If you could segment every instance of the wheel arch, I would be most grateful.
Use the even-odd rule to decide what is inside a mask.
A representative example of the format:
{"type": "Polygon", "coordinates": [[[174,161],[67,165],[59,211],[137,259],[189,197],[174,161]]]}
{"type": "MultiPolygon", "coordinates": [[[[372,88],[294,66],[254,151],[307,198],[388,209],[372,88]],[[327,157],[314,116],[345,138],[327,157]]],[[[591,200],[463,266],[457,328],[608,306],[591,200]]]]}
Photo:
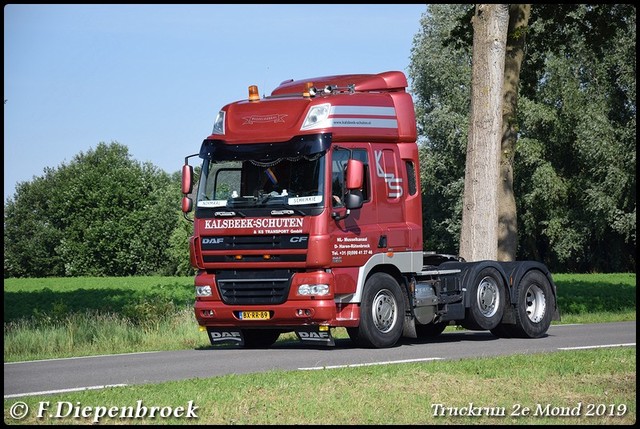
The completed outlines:
{"type": "Polygon", "coordinates": [[[395,279],[399,286],[402,291],[404,299],[405,305],[405,309],[409,308],[411,304],[409,299],[408,284],[407,278],[402,274],[398,267],[392,264],[384,264],[373,267],[373,269],[369,271],[364,279],[363,285],[366,285],[368,279],[373,275],[380,272],[388,274],[395,279]]]}
{"type": "Polygon", "coordinates": [[[383,254],[374,254],[366,263],[359,267],[355,293],[342,301],[346,303],[360,304],[362,299],[362,295],[366,281],[374,274],[378,272],[384,272],[392,276],[399,284],[405,295],[405,299],[407,299],[407,280],[404,273],[412,273],[417,271],[421,268],[422,252],[397,252],[392,258],[388,257],[383,254]]]}
{"type": "Polygon", "coordinates": [[[560,320],[560,315],[557,303],[557,287],[553,279],[552,274],[548,268],[542,263],[535,261],[517,261],[502,263],[508,276],[508,284],[510,284],[510,302],[517,302],[518,294],[521,287],[521,282],[525,275],[533,271],[537,271],[543,274],[547,279],[550,285],[553,294],[554,302],[553,316],[551,320],[560,320]]]}
{"type": "MultiPolygon", "coordinates": [[[[483,261],[469,262],[446,262],[440,265],[438,268],[443,269],[459,269],[460,273],[458,275],[463,289],[466,291],[468,287],[474,280],[478,273],[486,268],[494,268],[498,273],[505,287],[509,291],[506,295],[507,300],[505,303],[505,308],[511,305],[512,299],[512,293],[507,274],[503,266],[498,261],[482,260],[483,261]]],[[[465,308],[469,308],[471,304],[472,295],[465,292],[463,295],[463,300],[465,308]]]]}

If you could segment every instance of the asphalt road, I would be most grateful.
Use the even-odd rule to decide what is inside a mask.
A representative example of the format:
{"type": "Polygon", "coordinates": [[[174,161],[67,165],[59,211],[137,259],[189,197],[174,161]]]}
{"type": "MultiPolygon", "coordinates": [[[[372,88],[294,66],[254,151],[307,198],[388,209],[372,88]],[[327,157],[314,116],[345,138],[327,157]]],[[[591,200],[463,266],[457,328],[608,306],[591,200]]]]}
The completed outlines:
{"type": "Polygon", "coordinates": [[[106,386],[131,385],[197,378],[206,378],[231,374],[253,373],[274,370],[306,370],[340,366],[353,366],[477,357],[548,352],[556,352],[560,350],[603,347],[636,346],[636,321],[630,322],[578,325],[552,325],[546,337],[535,339],[498,339],[487,331],[474,331],[446,332],[434,339],[427,341],[405,339],[395,347],[387,349],[366,349],[354,347],[349,340],[337,340],[334,347],[313,347],[299,344],[293,341],[275,345],[268,349],[257,350],[234,348],[208,348],[199,350],[165,351],[35,361],[4,364],[4,398],[89,389],[98,389],[106,386]]]}

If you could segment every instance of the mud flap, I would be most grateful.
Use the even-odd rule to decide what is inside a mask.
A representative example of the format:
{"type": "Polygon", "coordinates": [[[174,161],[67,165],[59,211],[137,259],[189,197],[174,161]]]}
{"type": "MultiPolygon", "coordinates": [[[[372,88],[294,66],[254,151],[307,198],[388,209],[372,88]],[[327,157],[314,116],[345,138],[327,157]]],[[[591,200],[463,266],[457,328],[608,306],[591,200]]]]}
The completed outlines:
{"type": "Polygon", "coordinates": [[[417,334],[415,326],[415,319],[409,316],[405,316],[405,319],[403,327],[403,336],[409,338],[417,338],[417,334]]]}
{"type": "Polygon", "coordinates": [[[244,346],[244,339],[241,330],[239,329],[209,328],[208,326],[207,330],[211,344],[213,345],[226,343],[233,344],[240,346],[244,346]]]}
{"type": "Polygon", "coordinates": [[[323,345],[328,346],[334,346],[335,344],[334,340],[329,330],[325,331],[319,331],[318,327],[310,327],[306,328],[295,330],[297,336],[303,344],[323,345]]]}

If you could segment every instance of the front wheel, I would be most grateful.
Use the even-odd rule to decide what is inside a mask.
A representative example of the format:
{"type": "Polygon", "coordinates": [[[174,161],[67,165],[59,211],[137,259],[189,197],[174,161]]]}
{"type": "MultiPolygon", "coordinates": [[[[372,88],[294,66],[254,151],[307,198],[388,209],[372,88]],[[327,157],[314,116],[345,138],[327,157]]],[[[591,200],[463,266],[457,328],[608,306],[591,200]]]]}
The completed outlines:
{"type": "Polygon", "coordinates": [[[380,272],[374,274],[366,281],[362,298],[360,323],[358,327],[346,329],[350,337],[357,345],[364,347],[384,348],[394,346],[402,335],[405,307],[403,293],[397,281],[390,274],[380,272]]]}

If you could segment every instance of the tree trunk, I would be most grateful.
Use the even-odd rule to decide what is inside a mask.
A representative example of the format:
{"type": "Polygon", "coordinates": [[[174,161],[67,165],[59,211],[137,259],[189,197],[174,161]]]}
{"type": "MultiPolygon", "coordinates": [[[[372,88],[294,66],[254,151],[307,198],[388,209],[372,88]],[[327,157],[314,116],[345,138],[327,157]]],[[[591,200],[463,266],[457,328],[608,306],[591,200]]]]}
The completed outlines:
{"type": "Polygon", "coordinates": [[[467,149],[461,235],[460,240],[460,256],[469,261],[497,258],[498,230],[498,199],[497,195],[502,131],[503,86],[506,42],[509,19],[509,6],[502,4],[478,4],[472,21],[474,30],[473,43],[472,85],[469,137],[467,149]]]}
{"type": "Polygon", "coordinates": [[[513,185],[513,162],[518,131],[517,114],[517,105],[520,70],[523,62],[526,32],[531,8],[531,4],[510,4],[508,35],[506,45],[505,66],[504,73],[503,118],[500,169],[500,175],[498,187],[498,243],[497,258],[501,261],[515,261],[517,252],[517,213],[513,185]]]}

